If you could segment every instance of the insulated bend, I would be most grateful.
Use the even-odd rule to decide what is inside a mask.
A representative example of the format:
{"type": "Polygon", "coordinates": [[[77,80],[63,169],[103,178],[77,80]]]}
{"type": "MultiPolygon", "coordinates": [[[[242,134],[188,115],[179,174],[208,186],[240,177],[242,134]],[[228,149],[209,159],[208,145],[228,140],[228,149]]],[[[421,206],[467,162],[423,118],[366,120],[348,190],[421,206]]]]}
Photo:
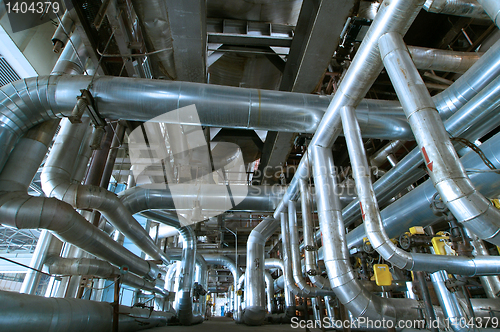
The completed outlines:
{"type": "Polygon", "coordinates": [[[399,33],[387,33],[381,37],[379,43],[382,57],[388,73],[411,126],[425,162],[431,179],[444,202],[459,222],[481,238],[496,245],[500,245],[500,212],[492,206],[489,201],[476,191],[460,162],[433,102],[417,70],[412,62],[406,47],[399,33]]]}

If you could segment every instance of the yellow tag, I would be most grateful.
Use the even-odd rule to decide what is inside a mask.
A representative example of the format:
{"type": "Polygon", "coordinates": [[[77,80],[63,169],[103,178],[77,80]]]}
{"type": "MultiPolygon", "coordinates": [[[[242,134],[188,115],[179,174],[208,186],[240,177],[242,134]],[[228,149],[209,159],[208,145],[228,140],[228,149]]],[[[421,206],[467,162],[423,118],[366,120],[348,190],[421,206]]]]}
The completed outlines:
{"type": "Polygon", "coordinates": [[[425,234],[424,228],[420,226],[414,226],[416,227],[411,227],[409,230],[412,235],[418,234],[423,235],[425,234]]]}
{"type": "Polygon", "coordinates": [[[438,237],[434,237],[432,240],[432,243],[435,253],[439,255],[447,255],[446,248],[445,248],[447,245],[447,240],[449,240],[449,237],[447,236],[442,236],[438,237]]]}
{"type": "Polygon", "coordinates": [[[373,265],[375,280],[377,285],[380,286],[390,286],[392,283],[392,275],[387,264],[375,264],[373,265]]]}

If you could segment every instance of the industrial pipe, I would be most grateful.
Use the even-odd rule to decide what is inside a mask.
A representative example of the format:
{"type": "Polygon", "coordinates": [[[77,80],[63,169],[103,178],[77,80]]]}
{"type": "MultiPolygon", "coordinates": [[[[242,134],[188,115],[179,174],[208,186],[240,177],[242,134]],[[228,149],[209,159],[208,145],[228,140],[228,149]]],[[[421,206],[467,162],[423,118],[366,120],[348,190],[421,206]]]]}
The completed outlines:
{"type": "Polygon", "coordinates": [[[311,149],[313,161],[313,168],[314,182],[321,185],[318,189],[318,212],[322,235],[324,260],[332,288],[340,302],[356,317],[368,317],[372,319],[381,319],[397,321],[403,319],[414,319],[420,316],[419,308],[420,304],[416,300],[406,299],[392,299],[379,297],[366,290],[359,281],[351,266],[345,239],[345,229],[342,221],[340,204],[336,192],[337,185],[335,167],[333,163],[333,157],[330,149],[322,148],[316,146],[311,149]]]}
{"type": "MultiPolygon", "coordinates": [[[[76,299],[48,298],[37,296],[4,291],[0,291],[0,323],[3,332],[28,332],[37,330],[42,331],[65,332],[69,331],[76,332],[108,332],[112,330],[113,316],[113,305],[105,302],[98,302],[76,299]]],[[[119,305],[119,332],[131,332],[165,325],[172,320],[174,314],[169,312],[160,312],[134,307],[127,307],[119,305]]]]}
{"type": "Polygon", "coordinates": [[[474,188],[461,164],[428,91],[412,61],[400,34],[396,32],[384,34],[380,39],[379,44],[384,64],[405,112],[418,144],[427,167],[429,175],[441,197],[443,201],[459,222],[481,238],[496,245],[500,245],[500,212],[474,188]]]}
{"type": "Polygon", "coordinates": [[[356,118],[352,108],[345,107],[341,110],[343,126],[354,178],[360,202],[366,234],[372,247],[386,260],[401,269],[431,272],[445,270],[451,273],[470,276],[481,275],[496,275],[500,273],[500,258],[491,257],[470,258],[463,256],[449,256],[433,255],[407,252],[395,245],[387,235],[384,229],[377,201],[373,189],[370,171],[356,118]]]}
{"type": "Polygon", "coordinates": [[[266,314],[266,299],[264,273],[264,251],[265,243],[270,236],[278,229],[279,223],[276,219],[269,217],[264,219],[253,229],[248,238],[247,243],[247,256],[245,276],[245,308],[243,312],[243,322],[248,325],[263,325],[266,314]]]}
{"type": "Polygon", "coordinates": [[[487,19],[489,18],[482,7],[477,0],[427,0],[423,7],[427,12],[466,17],[482,19],[487,19]]]}
{"type": "Polygon", "coordinates": [[[141,225],[137,222],[115,194],[101,187],[75,184],[71,183],[71,169],[83,138],[88,128],[88,120],[81,124],[72,124],[66,118],[62,125],[58,136],[44,166],[40,177],[42,187],[47,197],[55,197],[71,205],[75,208],[84,210],[93,209],[102,212],[106,219],[142,250],[154,259],[168,263],[169,259],[167,255],[160,250],[141,225]]]}
{"type": "MultiPolygon", "coordinates": [[[[148,218],[177,228],[181,237],[183,244],[179,280],[179,288],[176,294],[176,301],[179,320],[182,325],[190,325],[202,323],[204,318],[204,313],[197,315],[193,315],[192,291],[195,278],[195,261],[197,257],[196,250],[196,246],[197,238],[191,226],[182,226],[183,223],[178,219],[178,216],[173,216],[167,213],[159,211],[143,211],[142,214],[148,218]]],[[[204,269],[206,272],[206,264],[203,260],[204,269]]]]}

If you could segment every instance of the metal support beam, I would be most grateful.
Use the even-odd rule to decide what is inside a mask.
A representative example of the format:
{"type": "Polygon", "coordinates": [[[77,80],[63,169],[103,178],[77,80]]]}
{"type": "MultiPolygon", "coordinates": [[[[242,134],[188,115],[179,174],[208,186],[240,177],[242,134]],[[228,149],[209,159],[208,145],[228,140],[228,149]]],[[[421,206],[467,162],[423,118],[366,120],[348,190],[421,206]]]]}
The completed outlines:
{"type": "Polygon", "coordinates": [[[203,83],[206,82],[206,6],[205,1],[199,0],[186,0],[182,1],[172,0],[167,0],[165,3],[167,9],[173,43],[173,53],[177,80],[203,83]]]}
{"type": "MultiPolygon", "coordinates": [[[[339,43],[339,37],[346,21],[353,7],[355,0],[339,0],[335,1],[319,0],[312,1],[304,1],[301,10],[298,20],[296,30],[285,67],[280,87],[280,91],[287,91],[309,93],[313,91],[324,73],[339,43]]],[[[257,183],[265,184],[271,183],[275,180],[272,175],[276,173],[278,167],[284,165],[292,148],[297,133],[285,133],[269,132],[266,139],[259,167],[259,178],[254,178],[257,183]]]]}

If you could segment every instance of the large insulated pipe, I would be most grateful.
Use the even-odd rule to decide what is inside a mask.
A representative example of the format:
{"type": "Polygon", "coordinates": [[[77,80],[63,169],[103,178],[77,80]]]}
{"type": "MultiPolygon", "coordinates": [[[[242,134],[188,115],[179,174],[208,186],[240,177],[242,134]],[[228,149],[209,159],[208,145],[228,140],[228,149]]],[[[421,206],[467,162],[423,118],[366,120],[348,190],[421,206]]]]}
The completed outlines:
{"type": "MultiPolygon", "coordinates": [[[[500,74],[500,39],[485,52],[477,62],[448,88],[446,90],[432,98],[439,113],[443,119],[446,119],[458,110],[476,95],[494,79],[500,74]]],[[[497,3],[495,0],[492,1],[497,3]]]]}
{"type": "Polygon", "coordinates": [[[304,297],[327,296],[335,295],[332,289],[312,287],[308,285],[302,274],[302,268],[299,247],[297,218],[295,202],[289,200],[288,207],[288,224],[285,231],[286,236],[283,235],[283,229],[282,231],[283,251],[288,257],[289,262],[285,262],[286,267],[284,268],[288,271],[290,269],[292,273],[291,282],[291,288],[293,292],[297,287],[300,291],[295,294],[304,297]],[[285,246],[285,240],[288,242],[285,246]]]}
{"type": "MultiPolygon", "coordinates": [[[[113,320],[113,307],[111,303],[99,302],[77,299],[50,298],[4,291],[0,291],[0,324],[3,332],[28,332],[37,330],[42,331],[65,332],[69,331],[76,332],[108,332],[112,330],[113,320]]],[[[173,319],[174,314],[170,312],[160,312],[134,307],[133,308],[119,305],[119,332],[130,332],[150,328],[164,326],[173,319]]]]}
{"type": "Polygon", "coordinates": [[[392,299],[379,297],[366,290],[357,278],[357,274],[351,267],[349,254],[345,239],[345,228],[342,221],[341,210],[337,194],[336,173],[331,150],[315,146],[308,149],[312,155],[314,182],[322,184],[317,188],[318,194],[318,213],[320,221],[320,228],[322,233],[324,261],[332,289],[341,303],[356,317],[368,317],[372,319],[381,319],[397,321],[403,319],[414,319],[420,315],[418,302],[410,299],[392,299]]]}
{"type": "MultiPolygon", "coordinates": [[[[461,137],[473,142],[480,138],[496,127],[500,122],[495,116],[500,105],[500,77],[496,77],[488,86],[483,89],[475,96],[444,122],[445,127],[450,136],[455,137],[461,137]]],[[[423,162],[419,149],[414,149],[403,158],[400,162],[377,181],[374,184],[374,190],[380,205],[387,203],[388,201],[402,190],[423,176],[426,172],[419,167],[423,162]]],[[[347,225],[349,225],[361,216],[360,211],[359,200],[356,199],[343,209],[343,216],[347,225]]],[[[500,53],[500,48],[497,48],[499,55],[500,53]]],[[[459,142],[456,146],[460,146],[459,142]]]]}
{"type": "MultiPolygon", "coordinates": [[[[179,274],[179,288],[176,295],[176,299],[179,322],[183,325],[189,325],[198,324],[203,322],[203,315],[193,315],[192,291],[195,278],[196,248],[197,239],[191,225],[181,227],[181,225],[186,223],[179,220],[177,216],[173,216],[167,213],[159,211],[148,211],[142,213],[145,217],[177,228],[181,237],[183,243],[180,269],[179,274]]],[[[205,266],[204,268],[206,272],[206,263],[202,262],[205,266]]]]}
{"type": "Polygon", "coordinates": [[[329,281],[321,276],[321,272],[318,268],[316,255],[317,251],[317,247],[314,241],[314,235],[310,191],[306,181],[302,179],[299,182],[301,210],[302,212],[304,247],[304,256],[306,273],[313,284],[317,287],[323,289],[330,289],[329,281]]]}
{"type": "MultiPolygon", "coordinates": [[[[222,200],[242,201],[232,208],[233,211],[264,212],[271,212],[275,210],[286,191],[286,187],[274,186],[259,186],[253,185],[247,187],[247,194],[243,196],[246,190],[238,190],[233,192],[228,196],[227,186],[212,184],[201,184],[194,186],[191,184],[176,184],[175,197],[166,184],[160,184],[158,189],[151,188],[152,184],[146,187],[134,187],[121,192],[118,195],[123,204],[133,213],[150,209],[177,210],[174,203],[174,198],[181,199],[189,201],[198,200],[205,210],[212,206],[232,206],[231,202],[221,203],[222,200]]],[[[342,205],[345,206],[355,198],[347,189],[342,191],[343,195],[340,197],[342,205]]]]}
{"type": "Polygon", "coordinates": [[[270,273],[268,271],[264,271],[265,282],[266,286],[267,304],[267,309],[268,313],[272,313],[273,312],[273,308],[274,288],[274,280],[270,273]]]}
{"type": "Polygon", "coordinates": [[[269,237],[279,228],[279,221],[271,217],[264,219],[253,229],[248,238],[247,243],[247,253],[245,277],[245,308],[243,314],[243,322],[248,325],[263,325],[266,314],[266,299],[264,273],[264,250],[265,244],[269,237]]]}
{"type": "Polygon", "coordinates": [[[407,46],[415,66],[419,69],[423,69],[447,72],[464,73],[479,60],[483,53],[475,52],[459,52],[444,50],[412,46],[407,46]]]}
{"type": "Polygon", "coordinates": [[[58,136],[44,166],[41,176],[41,186],[47,197],[55,197],[71,205],[75,208],[84,210],[93,209],[98,211],[123,234],[147,254],[156,260],[169,261],[168,256],[160,250],[145,230],[135,219],[115,194],[104,188],[96,186],[75,184],[71,182],[73,164],[84,136],[88,128],[88,120],[80,124],[72,124],[66,118],[63,122],[58,136]]]}
{"type": "Polygon", "coordinates": [[[484,240],[500,246],[500,212],[496,209],[474,188],[461,164],[428,91],[412,61],[401,35],[396,32],[386,34],[381,37],[379,42],[382,59],[411,126],[432,180],[443,201],[460,223],[484,240]]]}
{"type": "MultiPolygon", "coordinates": [[[[13,169],[6,169],[4,173],[0,174],[0,188],[10,188],[16,190],[25,190],[30,184],[32,180],[33,170],[37,168],[36,164],[40,165],[48,149],[57,130],[59,120],[51,120],[32,128],[20,141],[11,156],[11,164],[13,169]],[[22,163],[27,171],[18,173],[16,169],[22,163]]],[[[41,270],[50,244],[53,237],[48,231],[42,229],[38,241],[29,266],[37,270],[41,270]]],[[[19,292],[29,294],[34,294],[38,285],[40,278],[40,273],[30,269],[26,274],[19,292]]]]}
{"type": "Polygon", "coordinates": [[[494,0],[477,0],[477,2],[481,5],[483,9],[498,27],[500,27],[500,4],[498,1],[494,0]]]}
{"type": "Polygon", "coordinates": [[[203,256],[205,260],[208,264],[215,264],[225,266],[231,273],[233,277],[233,297],[235,314],[236,314],[235,320],[238,320],[238,318],[241,313],[241,311],[236,293],[238,290],[238,282],[241,273],[234,260],[226,256],[222,255],[210,255],[208,254],[203,256]]]}
{"type": "MultiPolygon", "coordinates": [[[[497,274],[493,276],[481,276],[480,279],[482,285],[488,298],[498,298],[500,294],[500,278],[497,274]]],[[[467,236],[471,239],[471,243],[474,248],[474,253],[473,251],[474,256],[491,256],[487,249],[483,241],[478,238],[477,236],[466,229],[467,236]]]]}
{"type": "MultiPolygon", "coordinates": [[[[345,75],[339,86],[322,119],[309,146],[314,147],[331,147],[342,130],[340,114],[340,109],[344,106],[356,107],[360,102],[376,79],[383,68],[383,64],[380,58],[378,42],[380,36],[391,31],[396,31],[405,34],[423,5],[424,0],[385,0],[381,5],[379,10],[345,75]]],[[[308,160],[303,157],[300,162],[298,167],[287,191],[275,212],[273,217],[278,218],[280,212],[284,211],[287,202],[295,198],[298,190],[298,178],[308,178],[308,160]]]]}
{"type": "Polygon", "coordinates": [[[438,271],[431,274],[430,277],[433,285],[436,292],[435,292],[446,319],[451,328],[455,332],[466,332],[471,331],[464,322],[468,322],[466,317],[469,315],[464,315],[455,293],[450,292],[445,283],[448,279],[447,273],[444,271],[438,271]]]}
{"type": "MultiPolygon", "coordinates": [[[[434,197],[437,193],[431,180],[428,180],[384,209],[381,213],[384,228],[390,238],[397,237],[413,226],[427,226],[439,220],[439,217],[434,214],[430,206],[434,204],[434,197]]],[[[469,176],[473,184],[487,197],[495,197],[500,195],[500,191],[497,185],[500,181],[500,174],[491,171],[477,153],[472,151],[461,158],[462,163],[470,172],[469,176]]],[[[500,169],[500,134],[497,134],[481,145],[481,149],[485,155],[492,163],[495,168],[500,169]]],[[[347,235],[347,239],[348,247],[361,246],[363,242],[363,238],[366,237],[364,225],[360,225],[347,235]]]]}
{"type": "Polygon", "coordinates": [[[427,0],[425,3],[423,8],[427,11],[433,13],[445,14],[450,15],[466,17],[484,19],[488,19],[488,16],[485,12],[483,8],[478,2],[478,0],[427,0]]]}
{"type": "Polygon", "coordinates": [[[165,292],[161,289],[157,288],[154,283],[148,281],[131,273],[122,274],[118,268],[105,261],[87,258],[63,258],[54,256],[48,258],[45,263],[45,265],[48,269],[50,274],[65,275],[92,275],[101,278],[112,279],[116,276],[120,275],[120,283],[136,288],[159,293],[165,296],[165,292]]]}
{"type": "MultiPolygon", "coordinates": [[[[112,240],[106,233],[91,225],[69,205],[53,198],[37,197],[31,197],[25,193],[47,150],[47,146],[38,138],[35,143],[39,145],[38,149],[30,148],[28,140],[22,140],[20,146],[11,157],[0,175],[0,187],[2,192],[0,196],[0,219],[2,224],[21,229],[45,229],[53,231],[58,237],[116,265],[121,266],[125,265],[129,266],[131,271],[140,275],[148,275],[155,280],[157,273],[157,268],[149,263],[139,258],[112,240]]],[[[56,121],[53,131],[58,127],[56,121]]],[[[46,137],[43,141],[50,142],[46,137]]]]}
{"type": "Polygon", "coordinates": [[[386,260],[401,269],[432,272],[443,270],[456,274],[473,276],[478,275],[496,275],[500,273],[500,259],[493,257],[481,257],[471,258],[463,256],[446,256],[407,252],[395,245],[387,235],[384,229],[377,201],[372,187],[370,170],[356,118],[352,108],[344,107],[342,111],[342,122],[355,182],[360,202],[366,233],[373,248],[386,260]]]}
{"type": "Polygon", "coordinates": [[[284,296],[285,302],[285,317],[291,317],[295,316],[296,307],[295,300],[295,296],[292,291],[290,291],[289,283],[283,281],[282,287],[277,287],[276,280],[280,279],[284,280],[285,266],[284,261],[278,258],[266,258],[265,261],[265,269],[279,269],[282,273],[281,277],[273,281],[274,285],[273,287],[276,292],[276,289],[283,289],[284,296]]]}

